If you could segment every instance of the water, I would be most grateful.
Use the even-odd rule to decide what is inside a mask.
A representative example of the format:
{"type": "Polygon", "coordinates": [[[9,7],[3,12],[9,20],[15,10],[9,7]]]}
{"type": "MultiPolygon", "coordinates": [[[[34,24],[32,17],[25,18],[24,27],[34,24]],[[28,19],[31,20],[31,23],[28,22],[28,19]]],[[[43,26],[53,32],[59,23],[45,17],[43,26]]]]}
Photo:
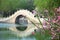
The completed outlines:
{"type": "Polygon", "coordinates": [[[19,26],[17,24],[5,23],[0,23],[0,28],[12,27],[19,26]]]}
{"type": "Polygon", "coordinates": [[[11,31],[0,31],[0,40],[36,40],[34,36],[24,37],[21,38],[15,35],[11,34],[11,31]]]}
{"type": "MultiPolygon", "coordinates": [[[[1,30],[0,33],[0,40],[35,40],[37,39],[33,36],[25,37],[21,37],[23,38],[16,36],[18,35],[11,34],[13,33],[9,30],[1,30]]],[[[4,23],[0,23],[0,28],[3,28],[15,26],[19,26],[20,25],[14,24],[4,23]]]]}
{"type": "Polygon", "coordinates": [[[4,28],[11,27],[16,27],[20,26],[24,27],[28,25],[32,25],[30,24],[25,24],[21,25],[19,24],[7,23],[0,23],[0,28],[4,28]]]}

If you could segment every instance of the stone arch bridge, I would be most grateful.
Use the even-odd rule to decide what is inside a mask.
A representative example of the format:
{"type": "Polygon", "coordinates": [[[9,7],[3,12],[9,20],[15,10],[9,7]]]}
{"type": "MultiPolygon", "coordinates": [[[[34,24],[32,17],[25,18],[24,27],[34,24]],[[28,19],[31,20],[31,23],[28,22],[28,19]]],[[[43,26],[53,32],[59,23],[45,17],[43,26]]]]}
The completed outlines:
{"type": "MultiPolygon", "coordinates": [[[[20,10],[16,12],[11,16],[6,18],[2,18],[2,19],[0,19],[0,22],[6,22],[6,23],[19,23],[19,18],[21,18],[21,17],[25,17],[27,20],[28,23],[34,22],[33,23],[39,23],[39,20],[38,19],[34,17],[34,15],[29,11],[28,10],[20,10]],[[18,19],[18,20],[17,19],[18,19]]],[[[9,27],[9,28],[11,31],[16,32],[14,34],[17,34],[17,36],[20,36],[20,37],[25,37],[25,36],[31,35],[33,31],[34,32],[35,29],[39,29],[35,26],[33,24],[32,25],[28,25],[26,30],[23,31],[17,30],[16,27],[9,27]],[[32,26],[33,25],[33,26],[32,26]]],[[[41,25],[38,26],[39,28],[41,28],[41,25]]],[[[36,24],[37,25],[37,24],[36,24]]]]}

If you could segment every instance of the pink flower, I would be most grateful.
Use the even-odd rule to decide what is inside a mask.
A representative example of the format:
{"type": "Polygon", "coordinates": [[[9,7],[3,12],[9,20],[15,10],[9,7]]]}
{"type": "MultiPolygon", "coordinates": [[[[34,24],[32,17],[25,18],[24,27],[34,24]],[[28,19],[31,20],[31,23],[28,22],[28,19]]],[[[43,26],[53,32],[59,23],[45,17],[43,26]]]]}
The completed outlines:
{"type": "Polygon", "coordinates": [[[60,12],[60,6],[57,10],[57,12],[60,12]]]}
{"type": "Polygon", "coordinates": [[[56,21],[54,20],[51,21],[54,23],[56,23],[56,21]]]}
{"type": "Polygon", "coordinates": [[[34,33],[36,32],[32,32],[32,35],[36,34],[34,33]]]}
{"type": "Polygon", "coordinates": [[[32,10],[32,13],[35,15],[37,12],[34,10],[32,10]]]}
{"type": "Polygon", "coordinates": [[[50,28],[50,24],[45,21],[44,21],[42,25],[43,25],[43,28],[49,30],[50,28]]]}
{"type": "Polygon", "coordinates": [[[58,16],[58,20],[60,20],[60,16],[58,16]]]}

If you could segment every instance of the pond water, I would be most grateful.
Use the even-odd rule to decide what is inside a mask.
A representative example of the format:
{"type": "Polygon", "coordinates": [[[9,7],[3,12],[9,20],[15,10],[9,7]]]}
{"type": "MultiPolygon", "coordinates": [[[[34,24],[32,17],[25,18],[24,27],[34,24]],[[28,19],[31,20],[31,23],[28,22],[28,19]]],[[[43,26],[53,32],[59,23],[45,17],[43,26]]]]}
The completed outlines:
{"type": "Polygon", "coordinates": [[[36,40],[34,36],[24,37],[21,38],[15,35],[12,35],[10,31],[0,31],[0,40],[36,40]]]}
{"type": "Polygon", "coordinates": [[[24,27],[28,25],[33,25],[31,24],[25,24],[21,25],[19,24],[7,23],[0,23],[0,28],[12,27],[16,27],[20,26],[24,27]]]}
{"type": "Polygon", "coordinates": [[[37,39],[33,36],[23,37],[19,37],[15,35],[13,35],[11,31],[7,29],[5,29],[6,27],[17,26],[19,26],[17,24],[13,24],[5,23],[0,23],[0,40],[35,40],[37,39]],[[2,29],[2,30],[1,31],[1,29],[2,29]]]}
{"type": "MultiPolygon", "coordinates": [[[[14,34],[11,33],[14,33],[10,30],[6,29],[8,27],[19,26],[21,25],[14,24],[4,23],[0,23],[0,40],[51,40],[51,37],[49,33],[48,35],[46,31],[46,34],[41,33],[43,34],[40,33],[42,32],[37,32],[33,35],[31,35],[27,37],[20,37],[14,34]]],[[[30,23],[29,25],[31,25],[30,23]]]]}

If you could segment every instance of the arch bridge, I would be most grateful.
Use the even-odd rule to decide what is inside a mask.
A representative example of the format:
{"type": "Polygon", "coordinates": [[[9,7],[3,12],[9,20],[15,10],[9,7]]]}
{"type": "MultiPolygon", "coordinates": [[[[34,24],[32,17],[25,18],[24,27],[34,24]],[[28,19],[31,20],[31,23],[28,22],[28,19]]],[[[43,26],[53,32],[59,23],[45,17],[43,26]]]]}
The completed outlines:
{"type": "MultiPolygon", "coordinates": [[[[37,18],[34,17],[34,15],[32,14],[33,13],[27,10],[20,10],[16,12],[12,16],[5,18],[0,19],[0,22],[6,22],[7,23],[21,24],[21,23],[23,24],[25,21],[27,25],[27,28],[23,31],[18,30],[20,26],[17,28],[17,27],[9,27],[9,30],[11,30],[12,31],[15,32],[14,34],[17,34],[17,36],[20,36],[20,37],[25,37],[25,36],[31,35],[33,31],[34,32],[35,29],[38,29],[38,28],[32,24],[32,21],[33,23],[39,23],[39,20],[37,18]],[[24,22],[23,21],[21,21],[21,19],[24,20],[24,22]],[[31,24],[31,25],[28,25],[28,24],[31,24]],[[25,19],[25,20],[24,19],[25,19]],[[23,23],[22,23],[23,22],[23,23]]],[[[39,25],[38,27],[41,28],[41,25],[39,25]]],[[[37,25],[37,24],[36,24],[37,25]]]]}

